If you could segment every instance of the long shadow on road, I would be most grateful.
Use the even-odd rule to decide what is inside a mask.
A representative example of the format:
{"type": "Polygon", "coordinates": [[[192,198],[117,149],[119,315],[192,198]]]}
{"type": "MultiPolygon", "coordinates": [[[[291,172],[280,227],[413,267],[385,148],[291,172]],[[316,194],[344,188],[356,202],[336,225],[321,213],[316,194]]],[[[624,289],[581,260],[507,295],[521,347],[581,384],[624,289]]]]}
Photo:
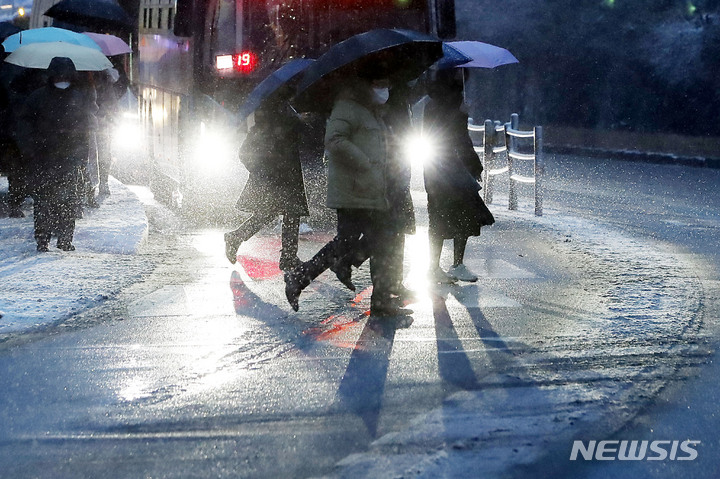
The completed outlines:
{"type": "Polygon", "coordinates": [[[338,390],[338,398],[341,404],[362,419],[371,437],[376,437],[389,364],[397,328],[409,327],[412,319],[402,320],[384,320],[371,317],[366,323],[353,351],[338,390]]]}
{"type": "MultiPolygon", "coordinates": [[[[480,389],[480,384],[470,358],[463,347],[446,304],[447,295],[440,291],[433,298],[433,310],[437,347],[439,374],[444,381],[460,389],[469,390],[480,389]]],[[[483,314],[479,306],[479,289],[474,285],[469,286],[452,286],[449,291],[467,310],[480,340],[486,347],[487,354],[492,363],[499,369],[507,365],[508,359],[514,356],[513,352],[499,335],[494,331],[493,327],[483,314]]]]}

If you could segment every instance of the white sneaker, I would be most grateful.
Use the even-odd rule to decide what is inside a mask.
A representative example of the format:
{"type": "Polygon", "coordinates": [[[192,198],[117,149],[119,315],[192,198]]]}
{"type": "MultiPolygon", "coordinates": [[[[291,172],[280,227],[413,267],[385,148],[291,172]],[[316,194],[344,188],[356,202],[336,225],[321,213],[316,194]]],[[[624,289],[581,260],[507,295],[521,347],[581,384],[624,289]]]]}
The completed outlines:
{"type": "Polygon", "coordinates": [[[457,280],[455,277],[451,276],[443,271],[442,269],[438,268],[432,268],[428,273],[428,279],[432,282],[442,284],[454,284],[457,280]]]}
{"type": "Polygon", "coordinates": [[[478,280],[478,276],[471,272],[464,264],[459,264],[461,265],[451,267],[449,271],[448,270],[448,275],[456,278],[461,281],[470,282],[475,282],[478,280]]]}

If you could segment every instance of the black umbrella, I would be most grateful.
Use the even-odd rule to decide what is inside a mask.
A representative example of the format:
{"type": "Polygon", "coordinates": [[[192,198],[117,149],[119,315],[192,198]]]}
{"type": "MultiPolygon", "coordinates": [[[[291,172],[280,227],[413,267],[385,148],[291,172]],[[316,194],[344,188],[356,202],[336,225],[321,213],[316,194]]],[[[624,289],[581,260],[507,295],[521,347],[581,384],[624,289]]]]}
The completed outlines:
{"type": "Polygon", "coordinates": [[[411,30],[387,29],[377,29],[353,36],[333,46],[306,69],[298,84],[297,92],[293,103],[299,111],[320,111],[328,109],[342,80],[359,72],[373,70],[377,77],[386,77],[400,81],[408,81],[417,77],[432,64],[443,56],[442,42],[434,37],[411,30]]]}
{"type": "Polygon", "coordinates": [[[131,28],[135,23],[128,13],[117,3],[111,0],[62,0],[45,12],[44,15],[65,22],[80,26],[86,27],[91,30],[112,29],[118,28],[123,29],[131,28]]]}
{"type": "Polygon", "coordinates": [[[266,99],[270,97],[282,87],[295,78],[315,60],[308,59],[296,59],[290,61],[279,68],[269,75],[253,89],[239,109],[239,118],[241,122],[245,119],[263,103],[266,99]]]}
{"type": "Polygon", "coordinates": [[[11,22],[5,21],[0,22],[0,42],[9,36],[22,31],[22,29],[11,22]]]}

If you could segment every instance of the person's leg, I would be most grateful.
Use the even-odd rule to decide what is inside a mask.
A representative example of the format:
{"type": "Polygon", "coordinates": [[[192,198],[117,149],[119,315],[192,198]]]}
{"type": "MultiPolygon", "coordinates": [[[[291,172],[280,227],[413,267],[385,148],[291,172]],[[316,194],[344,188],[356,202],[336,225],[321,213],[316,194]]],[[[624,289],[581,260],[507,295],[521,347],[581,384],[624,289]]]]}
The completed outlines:
{"type": "Polygon", "coordinates": [[[301,269],[306,277],[309,279],[308,284],[323,272],[328,269],[340,259],[350,255],[355,249],[361,236],[367,227],[367,218],[363,210],[347,209],[339,209],[337,212],[337,235],[328,243],[310,260],[304,263],[301,269]]]}
{"type": "Polygon", "coordinates": [[[9,142],[1,146],[6,149],[5,153],[5,157],[8,163],[8,191],[10,212],[9,217],[20,218],[25,216],[21,207],[25,199],[30,193],[28,185],[28,171],[21,154],[14,142],[9,142]]]}
{"type": "Polygon", "coordinates": [[[429,230],[429,247],[430,253],[428,273],[429,280],[436,283],[442,283],[447,284],[454,283],[455,279],[444,272],[440,267],[440,260],[444,239],[441,235],[437,234],[431,227],[429,230]]]}
{"type": "Polygon", "coordinates": [[[282,221],[282,234],[281,238],[282,242],[281,254],[279,264],[279,268],[284,271],[298,267],[301,263],[297,255],[298,251],[298,238],[300,222],[300,217],[284,214],[282,221]]]}
{"type": "Polygon", "coordinates": [[[338,257],[336,262],[329,267],[335,274],[338,280],[350,290],[355,292],[355,286],[352,281],[352,271],[351,266],[360,267],[364,262],[370,258],[370,249],[368,244],[367,235],[362,235],[355,243],[352,249],[347,254],[338,257]]]}
{"type": "Polygon", "coordinates": [[[49,193],[46,186],[36,179],[33,194],[33,209],[34,231],[34,236],[37,246],[37,251],[42,252],[47,252],[52,233],[49,206],[49,193]]]}
{"type": "Polygon", "coordinates": [[[9,217],[16,218],[21,218],[25,216],[21,207],[27,195],[26,176],[19,166],[13,166],[7,175],[8,183],[9,209],[10,207],[9,217]]]}
{"type": "Polygon", "coordinates": [[[443,245],[443,237],[439,236],[433,231],[429,229],[428,235],[429,237],[429,270],[440,269],[440,258],[443,245]]]}
{"type": "Polygon", "coordinates": [[[464,237],[456,237],[453,239],[454,251],[454,257],[453,266],[457,266],[463,263],[466,246],[467,245],[468,237],[464,237]]]}
{"type": "Polygon", "coordinates": [[[261,229],[272,221],[278,215],[274,213],[261,213],[255,212],[235,230],[229,232],[224,234],[226,256],[231,263],[235,264],[237,260],[237,252],[242,242],[246,241],[256,234],[261,229]]]}
{"type": "Polygon", "coordinates": [[[53,211],[53,215],[56,226],[57,242],[56,246],[60,249],[66,251],[73,251],[75,248],[72,244],[75,226],[75,193],[73,187],[77,181],[76,174],[70,173],[63,176],[61,181],[56,184],[51,207],[53,211]]]}
{"type": "Polygon", "coordinates": [[[403,301],[410,301],[416,298],[415,293],[403,285],[404,275],[404,261],[405,233],[399,232],[392,237],[391,259],[392,293],[397,296],[403,301]]]}
{"type": "Polygon", "coordinates": [[[379,307],[386,307],[390,303],[392,291],[392,267],[391,263],[392,241],[392,234],[387,232],[377,217],[374,217],[368,232],[368,243],[370,250],[370,270],[373,287],[373,291],[371,297],[371,314],[379,307]]]}
{"type": "Polygon", "coordinates": [[[98,168],[99,184],[98,189],[100,194],[106,196],[110,194],[109,183],[109,173],[112,166],[112,161],[111,144],[112,146],[111,134],[108,127],[106,126],[97,133],[98,151],[98,168]]]}
{"type": "Polygon", "coordinates": [[[318,276],[328,269],[340,259],[351,253],[354,249],[360,237],[367,228],[367,217],[363,210],[347,209],[338,209],[337,214],[337,235],[325,245],[308,261],[291,271],[285,272],[286,297],[294,310],[298,310],[298,299],[302,290],[318,276]]]}
{"type": "Polygon", "coordinates": [[[88,197],[89,186],[87,166],[88,166],[86,161],[79,166],[79,172],[76,177],[75,192],[75,202],[76,218],[81,219],[84,215],[84,209],[83,204],[88,197]]]}
{"type": "Polygon", "coordinates": [[[389,229],[385,212],[373,212],[367,234],[370,251],[370,269],[373,288],[371,299],[371,316],[395,316],[412,314],[411,310],[402,308],[402,302],[392,297],[396,284],[396,274],[393,255],[395,251],[398,235],[394,228],[389,229]]]}
{"type": "Polygon", "coordinates": [[[478,280],[478,277],[463,264],[464,256],[467,243],[469,237],[463,236],[461,237],[456,237],[453,239],[454,247],[454,259],[452,268],[448,272],[449,275],[456,278],[461,281],[474,282],[478,280]]]}

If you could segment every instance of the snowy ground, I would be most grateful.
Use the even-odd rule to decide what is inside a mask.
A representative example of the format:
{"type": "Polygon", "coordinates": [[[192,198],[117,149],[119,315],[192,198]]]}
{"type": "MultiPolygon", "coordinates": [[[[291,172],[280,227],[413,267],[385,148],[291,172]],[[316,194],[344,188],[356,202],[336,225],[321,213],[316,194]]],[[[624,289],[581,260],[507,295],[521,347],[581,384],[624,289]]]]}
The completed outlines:
{"type": "MultiPolygon", "coordinates": [[[[101,200],[101,206],[96,209],[87,208],[84,218],[77,221],[74,242],[77,249],[73,252],[63,252],[54,248],[54,238],[49,253],[37,253],[33,236],[32,205],[24,204],[25,219],[0,217],[0,333],[0,340],[6,335],[39,328],[61,321],[110,297],[129,283],[139,278],[147,268],[146,262],[135,255],[147,235],[148,224],[143,205],[136,194],[118,181],[111,179],[111,195],[101,200]]],[[[7,180],[3,176],[0,180],[0,194],[7,194],[7,180]]]]}
{"type": "MultiPolygon", "coordinates": [[[[709,269],[658,240],[638,237],[615,228],[549,209],[542,218],[534,217],[528,205],[516,212],[507,212],[503,203],[497,205],[499,223],[519,223],[531,231],[554,237],[553,253],[587,265],[598,265],[598,277],[582,278],[608,285],[597,306],[571,315],[571,330],[558,323],[557,336],[552,341],[532,343],[533,350],[514,360],[513,376],[497,375],[484,379],[487,387],[477,391],[462,391],[448,397],[441,407],[428,411],[401,430],[378,438],[365,453],[351,455],[340,462],[332,477],[469,477],[482,470],[487,477],[501,477],[512,466],[537,463],[552,445],[568,440],[581,430],[617,416],[625,420],[644,403],[633,400],[629,383],[642,375],[656,378],[646,391],[651,395],[674,373],[673,363],[697,345],[683,343],[698,332],[692,313],[699,308],[697,271],[709,269]],[[603,359],[621,360],[639,355],[658,356],[658,360],[641,366],[605,367],[603,359]],[[575,365],[590,361],[598,364],[577,371],[575,365]]],[[[136,252],[147,234],[148,226],[140,190],[132,190],[114,181],[111,196],[77,224],[75,244],[78,251],[66,253],[52,248],[50,253],[36,254],[32,234],[32,219],[28,205],[25,219],[0,218],[0,310],[5,311],[0,323],[0,337],[58,322],[96,304],[142,276],[149,266],[136,252]]],[[[603,431],[595,429],[598,438],[608,437],[615,424],[603,431]]],[[[0,195],[8,186],[0,179],[0,195]]],[[[542,278],[535,278],[533,284],[539,288],[542,278]]],[[[510,308],[508,314],[517,314],[518,308],[510,308]]]]}

